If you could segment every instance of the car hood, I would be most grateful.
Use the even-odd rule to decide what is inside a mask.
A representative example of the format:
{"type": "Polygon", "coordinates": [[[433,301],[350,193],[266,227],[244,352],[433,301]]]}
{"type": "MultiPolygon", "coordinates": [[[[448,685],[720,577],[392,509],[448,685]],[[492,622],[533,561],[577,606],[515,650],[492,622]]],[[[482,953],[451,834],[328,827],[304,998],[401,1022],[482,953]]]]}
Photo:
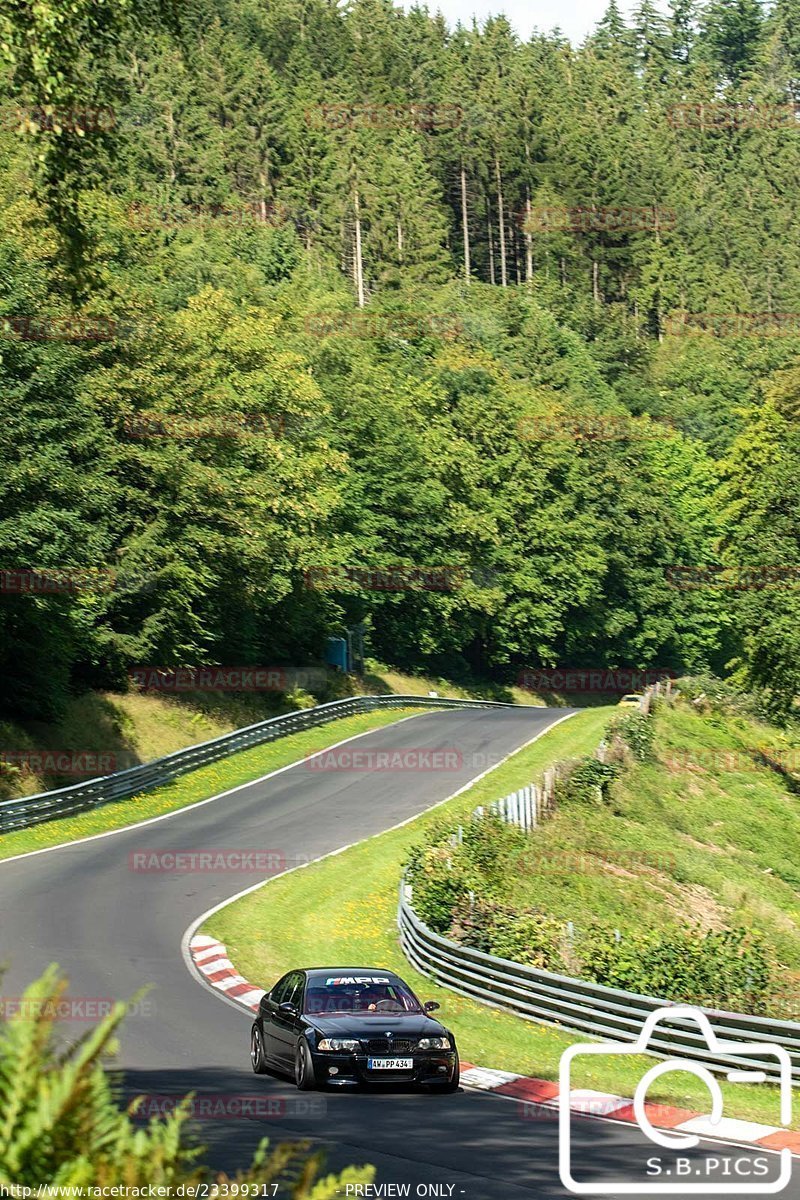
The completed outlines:
{"type": "Polygon", "coordinates": [[[385,1013],[361,1016],[350,1013],[339,1015],[309,1014],[304,1017],[306,1021],[325,1036],[335,1037],[374,1038],[384,1038],[390,1033],[396,1037],[407,1038],[431,1036],[444,1036],[447,1031],[439,1022],[423,1014],[397,1014],[385,1013]]]}

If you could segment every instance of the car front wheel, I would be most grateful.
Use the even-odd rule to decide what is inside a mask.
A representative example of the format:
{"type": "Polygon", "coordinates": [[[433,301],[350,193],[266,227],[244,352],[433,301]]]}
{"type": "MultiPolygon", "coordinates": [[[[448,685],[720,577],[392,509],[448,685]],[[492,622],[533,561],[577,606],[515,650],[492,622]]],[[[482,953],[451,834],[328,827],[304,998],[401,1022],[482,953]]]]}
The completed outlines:
{"type": "Polygon", "coordinates": [[[257,1074],[264,1074],[268,1073],[264,1051],[263,1038],[262,1034],[257,1023],[254,1023],[251,1033],[251,1040],[250,1055],[253,1072],[257,1074]]]}
{"type": "Polygon", "coordinates": [[[298,1090],[313,1090],[316,1085],[315,1073],[309,1048],[305,1039],[301,1038],[298,1042],[295,1058],[295,1080],[298,1090]]]}

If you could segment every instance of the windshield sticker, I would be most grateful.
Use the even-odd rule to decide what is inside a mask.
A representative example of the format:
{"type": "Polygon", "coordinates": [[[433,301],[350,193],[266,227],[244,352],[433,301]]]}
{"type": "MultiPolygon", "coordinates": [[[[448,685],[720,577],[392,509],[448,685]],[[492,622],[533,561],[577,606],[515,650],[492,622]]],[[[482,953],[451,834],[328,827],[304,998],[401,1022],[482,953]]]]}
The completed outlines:
{"type": "Polygon", "coordinates": [[[327,978],[325,986],[334,986],[352,984],[390,984],[389,977],[383,977],[361,976],[355,977],[350,976],[344,977],[327,978]]]}

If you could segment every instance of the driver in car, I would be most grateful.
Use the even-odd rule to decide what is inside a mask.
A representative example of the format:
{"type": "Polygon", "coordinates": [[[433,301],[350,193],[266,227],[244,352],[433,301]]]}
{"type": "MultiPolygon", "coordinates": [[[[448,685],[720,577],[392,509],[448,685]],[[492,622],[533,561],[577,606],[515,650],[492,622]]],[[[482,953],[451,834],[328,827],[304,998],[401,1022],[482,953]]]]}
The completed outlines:
{"type": "Polygon", "coordinates": [[[388,1010],[401,1011],[401,1007],[391,995],[387,986],[373,986],[363,989],[359,997],[359,1007],[365,1008],[369,1011],[384,1011],[388,1010]]]}

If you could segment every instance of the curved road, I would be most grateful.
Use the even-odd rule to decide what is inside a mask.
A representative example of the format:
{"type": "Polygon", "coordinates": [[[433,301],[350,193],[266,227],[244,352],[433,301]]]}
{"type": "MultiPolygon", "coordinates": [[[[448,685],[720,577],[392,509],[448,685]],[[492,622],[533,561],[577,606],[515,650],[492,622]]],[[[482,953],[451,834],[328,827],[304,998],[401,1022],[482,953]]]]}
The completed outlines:
{"type": "MultiPolygon", "coordinates": [[[[159,1098],[192,1090],[209,1100],[216,1116],[201,1122],[213,1165],[232,1171],[246,1164],[253,1148],[265,1132],[274,1140],[305,1136],[327,1147],[330,1168],[366,1161],[377,1165],[379,1184],[410,1185],[410,1194],[509,1200],[567,1196],[558,1178],[557,1123],[511,1101],[465,1089],[450,1097],[404,1092],[298,1094],[288,1082],[252,1076],[247,1057],[250,1018],[196,982],[180,956],[184,931],[203,912],[259,880],[257,875],[133,870],[142,851],[272,850],[290,863],[312,859],[379,832],[432,806],[566,715],[564,709],[450,710],[416,716],[348,742],[349,749],[460,750],[460,767],[423,772],[311,770],[303,762],[198,806],[106,836],[0,863],[0,961],[10,965],[3,981],[3,999],[13,998],[50,963],[56,960],[70,977],[70,997],[129,998],[145,984],[155,985],[146,1002],[126,1020],[120,1044],[127,1091],[159,1098]],[[236,1118],[233,1096],[272,1101],[267,1117],[236,1118]]],[[[629,1126],[584,1119],[575,1130],[577,1156],[586,1177],[611,1183],[645,1178],[645,1161],[656,1149],[629,1126]]],[[[754,1153],[706,1142],[707,1155],[754,1159],[754,1153]]],[[[777,1159],[762,1154],[774,1178],[777,1159]]],[[[800,1197],[793,1183],[782,1195],[800,1197]]]]}

